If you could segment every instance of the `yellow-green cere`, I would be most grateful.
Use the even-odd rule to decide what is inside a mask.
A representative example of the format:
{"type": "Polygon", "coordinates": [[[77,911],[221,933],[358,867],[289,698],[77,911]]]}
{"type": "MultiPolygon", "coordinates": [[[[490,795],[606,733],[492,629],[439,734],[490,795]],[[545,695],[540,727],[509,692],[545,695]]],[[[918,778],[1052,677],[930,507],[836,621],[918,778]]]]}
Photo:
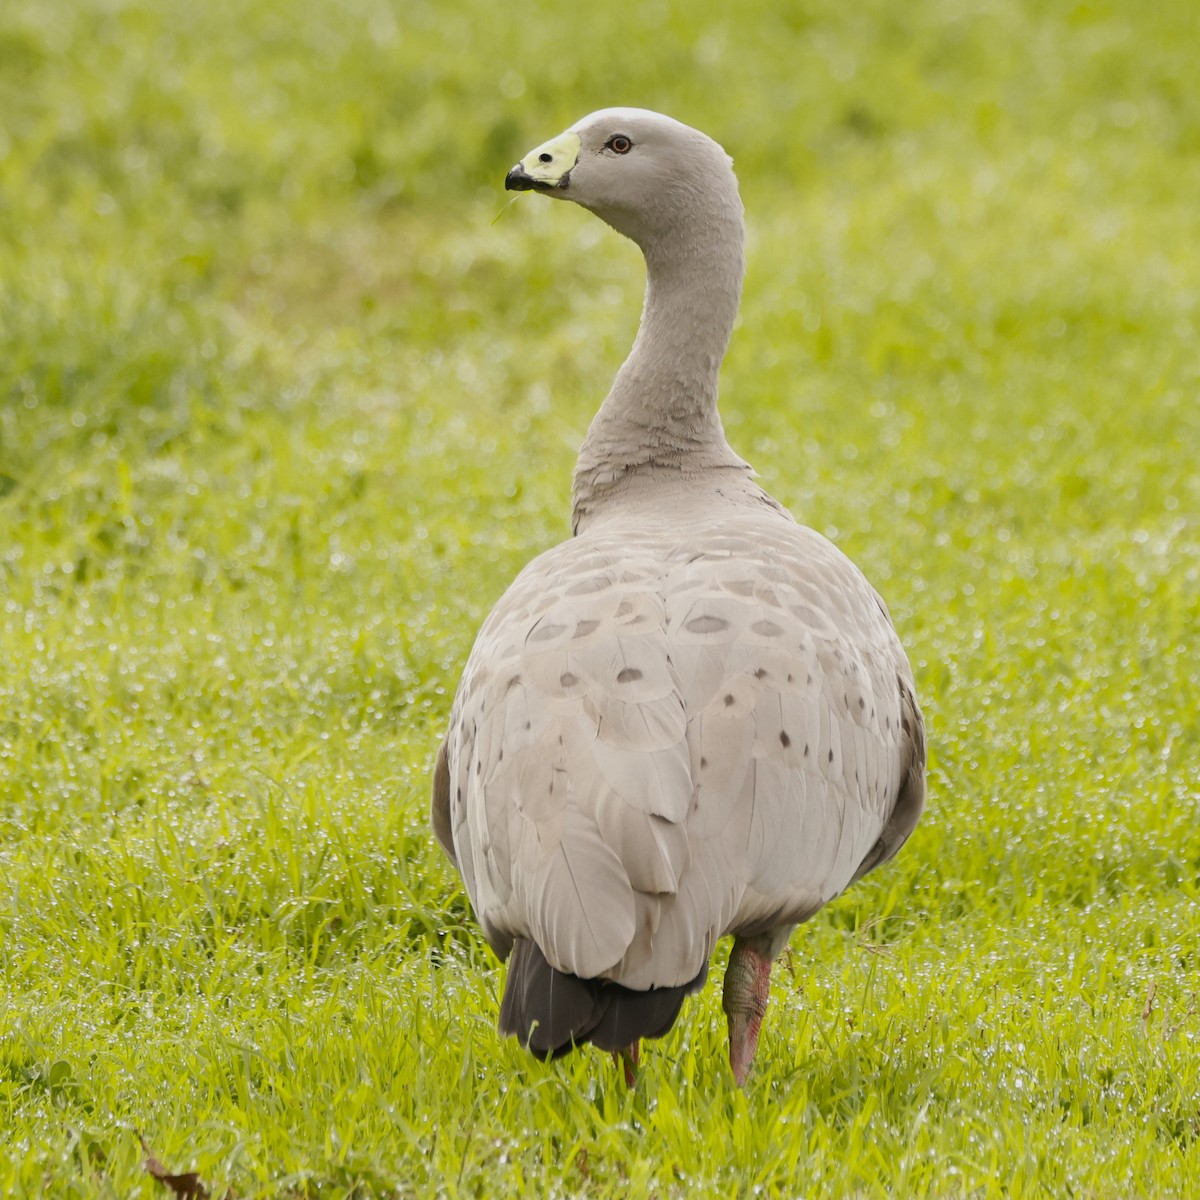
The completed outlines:
{"type": "Polygon", "coordinates": [[[535,180],[557,186],[562,179],[576,164],[582,142],[577,134],[569,131],[563,133],[530,151],[521,162],[523,169],[535,180]]]}

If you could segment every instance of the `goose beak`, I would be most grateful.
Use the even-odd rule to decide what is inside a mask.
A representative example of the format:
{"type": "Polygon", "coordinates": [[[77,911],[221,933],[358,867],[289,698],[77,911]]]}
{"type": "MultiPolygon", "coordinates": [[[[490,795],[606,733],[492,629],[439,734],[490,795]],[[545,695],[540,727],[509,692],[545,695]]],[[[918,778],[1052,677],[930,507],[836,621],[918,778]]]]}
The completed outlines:
{"type": "Polygon", "coordinates": [[[567,132],[534,149],[508,172],[505,182],[506,190],[521,191],[537,190],[549,192],[567,190],[571,172],[578,161],[581,143],[577,134],[567,132]]]}
{"type": "MultiPolygon", "coordinates": [[[[528,173],[522,163],[518,163],[508,171],[505,180],[505,189],[512,191],[527,191],[537,189],[538,181],[528,173]]],[[[542,184],[542,187],[548,187],[548,184],[542,184]]]]}

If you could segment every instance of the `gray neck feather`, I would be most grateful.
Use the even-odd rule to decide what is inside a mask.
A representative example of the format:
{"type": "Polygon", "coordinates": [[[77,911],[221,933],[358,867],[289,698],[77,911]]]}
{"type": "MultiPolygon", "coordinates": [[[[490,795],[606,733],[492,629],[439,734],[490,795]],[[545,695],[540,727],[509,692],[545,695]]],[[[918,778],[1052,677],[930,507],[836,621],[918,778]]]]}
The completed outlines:
{"type": "Polygon", "coordinates": [[[717,409],[718,375],[737,311],[744,269],[742,209],[731,170],[727,185],[705,190],[689,188],[659,211],[670,218],[655,227],[643,223],[641,213],[599,214],[641,246],[647,264],[647,284],[640,326],[631,353],[618,372],[609,393],[593,421],[579,455],[574,478],[573,524],[577,533],[609,503],[644,484],[648,474],[698,477],[712,471],[749,473],[749,467],[729,448],[717,409]]]}

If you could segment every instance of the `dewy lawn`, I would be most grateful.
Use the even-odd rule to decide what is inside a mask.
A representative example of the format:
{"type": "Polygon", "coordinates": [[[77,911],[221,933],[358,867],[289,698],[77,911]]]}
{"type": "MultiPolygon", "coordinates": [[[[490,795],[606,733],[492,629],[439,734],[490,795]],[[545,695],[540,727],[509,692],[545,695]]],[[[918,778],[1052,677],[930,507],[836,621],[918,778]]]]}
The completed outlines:
{"type": "Polygon", "coordinates": [[[1190,5],[1016,0],[649,6],[639,15],[538,3],[516,14],[484,3],[10,2],[0,14],[0,1191],[13,1196],[169,1196],[147,1169],[139,1135],[170,1172],[195,1171],[212,1196],[506,1196],[1190,1197],[1200,1192],[1200,474],[1200,88],[1200,37],[1190,5]],[[465,656],[481,618],[526,559],[565,536],[572,456],[635,330],[642,279],[637,251],[566,205],[517,203],[495,225],[504,173],[518,154],[589,110],[614,102],[653,106],[710,131],[735,155],[750,224],[749,276],[721,388],[729,439],[800,518],[837,541],[884,592],[913,661],[931,733],[929,812],[902,855],[801,928],[777,973],[757,1068],[744,1095],[731,1085],[715,976],[668,1039],[649,1045],[636,1093],[598,1053],[541,1066],[494,1032],[501,974],[427,825],[430,763],[465,656]]]}

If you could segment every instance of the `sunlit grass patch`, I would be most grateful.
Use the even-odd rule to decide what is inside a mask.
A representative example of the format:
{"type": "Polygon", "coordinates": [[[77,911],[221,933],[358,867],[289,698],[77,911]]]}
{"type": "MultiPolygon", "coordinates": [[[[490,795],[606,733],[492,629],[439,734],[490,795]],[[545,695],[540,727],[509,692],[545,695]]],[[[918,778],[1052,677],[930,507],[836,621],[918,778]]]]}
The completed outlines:
{"type": "Polygon", "coordinates": [[[480,5],[18,3],[0,17],[0,1192],[21,1196],[160,1195],[138,1136],[170,1171],[196,1171],[214,1196],[715,1195],[1192,1197],[1200,1186],[1197,939],[1200,934],[1200,513],[1196,29],[1188,5],[1018,3],[651,5],[637,19],[604,7],[508,12],[480,5]],[[599,1053],[540,1066],[494,1032],[501,976],[426,820],[429,766],[473,632],[523,562],[565,535],[574,451],[635,329],[643,276],[636,251],[578,211],[529,199],[495,219],[514,157],[592,107],[646,103],[708,129],[735,154],[751,229],[744,306],[721,382],[729,438],[799,517],[838,540],[883,591],[913,659],[930,728],[930,810],[905,852],[800,930],[777,973],[758,1066],[744,1095],[731,1086],[715,976],[670,1036],[649,1046],[635,1093],[599,1053]]]}

